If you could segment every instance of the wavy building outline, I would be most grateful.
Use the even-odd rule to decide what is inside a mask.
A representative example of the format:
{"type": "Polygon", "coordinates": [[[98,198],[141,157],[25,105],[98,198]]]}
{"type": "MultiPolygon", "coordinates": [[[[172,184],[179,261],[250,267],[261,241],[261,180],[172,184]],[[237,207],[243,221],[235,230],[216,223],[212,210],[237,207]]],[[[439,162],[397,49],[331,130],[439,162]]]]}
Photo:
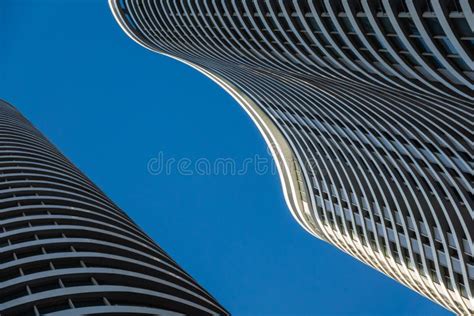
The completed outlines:
{"type": "Polygon", "coordinates": [[[272,152],[277,163],[286,201],[297,222],[309,233],[333,245],[457,314],[470,315],[474,314],[474,245],[472,121],[473,105],[473,41],[474,23],[472,3],[466,0],[443,1],[393,0],[195,0],[108,0],[114,16],[127,35],[145,48],[179,60],[208,76],[234,97],[256,124],[272,152]]]}

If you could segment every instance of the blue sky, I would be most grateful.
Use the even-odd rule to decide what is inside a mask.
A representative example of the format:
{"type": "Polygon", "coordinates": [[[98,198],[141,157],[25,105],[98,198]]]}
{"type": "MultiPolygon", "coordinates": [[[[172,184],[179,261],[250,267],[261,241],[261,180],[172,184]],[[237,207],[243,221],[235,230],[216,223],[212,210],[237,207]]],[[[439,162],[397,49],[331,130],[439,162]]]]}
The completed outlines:
{"type": "Polygon", "coordinates": [[[450,315],[447,311],[385,276],[305,232],[293,219],[285,204],[277,175],[269,173],[258,174],[252,169],[245,175],[180,175],[174,170],[168,175],[152,175],[147,169],[148,162],[162,153],[165,158],[189,158],[192,162],[204,157],[212,162],[219,158],[233,158],[239,163],[256,155],[269,158],[265,144],[257,129],[236,102],[221,89],[202,75],[182,64],[144,49],[128,38],[115,23],[105,0],[0,0],[0,97],[14,105],[42,131],[50,140],[121,207],[189,273],[235,315],[450,315]]]}

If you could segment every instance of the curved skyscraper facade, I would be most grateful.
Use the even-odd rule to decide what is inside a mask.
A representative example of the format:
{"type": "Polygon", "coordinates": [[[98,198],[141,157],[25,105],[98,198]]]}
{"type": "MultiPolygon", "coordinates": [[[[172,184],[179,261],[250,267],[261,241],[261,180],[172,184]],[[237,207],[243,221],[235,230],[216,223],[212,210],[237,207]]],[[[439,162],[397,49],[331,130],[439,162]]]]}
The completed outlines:
{"type": "Polygon", "coordinates": [[[132,220],[111,201],[12,106],[0,100],[0,310],[1,316],[55,315],[227,315],[226,311],[141,230],[134,224],[132,220]]]}
{"type": "Polygon", "coordinates": [[[474,21],[471,2],[466,0],[443,1],[391,0],[367,1],[331,0],[221,0],[171,1],[110,0],[111,9],[122,29],[140,45],[184,62],[208,76],[233,95],[255,122],[271,149],[277,163],[286,200],[295,219],[309,232],[458,314],[470,315],[474,314],[473,283],[474,275],[473,242],[474,230],[472,188],[473,172],[472,143],[473,81],[473,39],[474,21]]]}

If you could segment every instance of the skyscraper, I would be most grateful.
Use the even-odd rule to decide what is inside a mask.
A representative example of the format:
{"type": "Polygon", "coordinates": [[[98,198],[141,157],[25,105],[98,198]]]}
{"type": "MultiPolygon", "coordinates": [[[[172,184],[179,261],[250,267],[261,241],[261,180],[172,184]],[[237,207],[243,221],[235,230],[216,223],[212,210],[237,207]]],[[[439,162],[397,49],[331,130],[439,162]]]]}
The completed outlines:
{"type": "Polygon", "coordinates": [[[12,106],[0,99],[0,312],[1,316],[52,315],[204,315],[227,315],[226,311],[141,230],[134,224],[132,220],[111,201],[12,106]]]}
{"type": "Polygon", "coordinates": [[[473,161],[472,157],[473,59],[474,18],[470,2],[466,0],[447,1],[387,0],[372,1],[326,0],[222,0],[172,1],[108,0],[114,16],[127,35],[146,48],[182,61],[206,75],[228,91],[250,115],[270,147],[277,163],[286,200],[297,222],[311,234],[331,244],[454,312],[467,315],[474,313],[474,260],[473,256],[474,218],[472,192],[473,161]]]}

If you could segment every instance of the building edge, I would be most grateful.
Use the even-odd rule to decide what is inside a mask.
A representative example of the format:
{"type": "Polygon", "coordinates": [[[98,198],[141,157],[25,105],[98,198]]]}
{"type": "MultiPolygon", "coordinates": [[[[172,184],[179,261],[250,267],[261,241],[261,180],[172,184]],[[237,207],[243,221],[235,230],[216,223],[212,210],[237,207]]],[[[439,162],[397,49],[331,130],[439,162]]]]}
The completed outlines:
{"type": "Polygon", "coordinates": [[[277,168],[284,197],[287,205],[296,221],[309,233],[317,238],[321,239],[316,223],[310,214],[312,213],[311,206],[307,199],[310,195],[306,185],[306,181],[302,178],[304,169],[300,167],[300,162],[297,155],[278,128],[272,121],[248,95],[243,92],[237,87],[225,79],[189,61],[174,56],[155,49],[144,42],[130,30],[127,24],[119,13],[117,1],[112,0],[108,0],[109,5],[115,19],[122,29],[134,42],[151,51],[168,57],[178,61],[196,70],[210,79],[227,92],[244,110],[250,117],[258,129],[264,140],[270,150],[277,168]]]}

